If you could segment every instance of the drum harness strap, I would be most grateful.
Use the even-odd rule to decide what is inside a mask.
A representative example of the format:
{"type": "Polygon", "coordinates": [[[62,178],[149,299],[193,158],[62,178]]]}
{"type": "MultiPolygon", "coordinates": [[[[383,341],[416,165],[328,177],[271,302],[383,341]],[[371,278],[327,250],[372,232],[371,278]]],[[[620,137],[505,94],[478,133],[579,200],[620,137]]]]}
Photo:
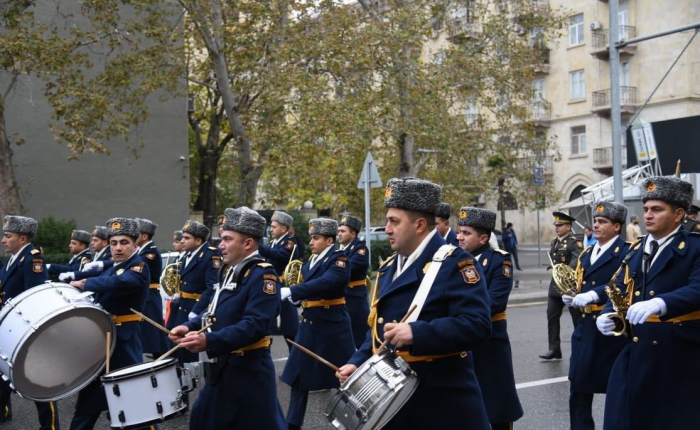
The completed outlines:
{"type": "MultiPolygon", "coordinates": [[[[406,323],[416,322],[418,318],[436,278],[443,261],[455,251],[455,246],[446,244],[441,246],[434,255],[426,273],[414,297],[409,309],[415,305],[416,308],[406,321],[406,323]]],[[[422,362],[455,356],[467,357],[467,351],[436,355],[412,356],[408,351],[396,351],[397,355],[402,357],[406,362],[422,362]]],[[[373,352],[376,354],[377,345],[373,342],[373,352]]],[[[376,320],[373,326],[374,335],[376,336],[376,320]]],[[[374,304],[376,307],[376,300],[374,304]]]]}

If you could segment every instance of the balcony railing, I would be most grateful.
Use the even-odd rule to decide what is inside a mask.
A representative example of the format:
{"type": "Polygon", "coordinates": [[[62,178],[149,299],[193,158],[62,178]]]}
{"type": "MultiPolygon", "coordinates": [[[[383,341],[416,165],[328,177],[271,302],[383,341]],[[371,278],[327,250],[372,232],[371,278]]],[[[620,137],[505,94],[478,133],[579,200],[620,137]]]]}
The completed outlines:
{"type": "Polygon", "coordinates": [[[535,65],[535,72],[540,73],[548,74],[550,70],[550,49],[546,47],[534,47],[537,51],[536,56],[537,63],[535,65]]]}
{"type": "Polygon", "coordinates": [[[481,24],[472,20],[472,19],[465,17],[461,18],[456,18],[449,21],[448,20],[447,27],[448,34],[451,39],[474,39],[478,38],[481,32],[481,24]]]}
{"type": "MultiPolygon", "coordinates": [[[[595,168],[600,169],[612,168],[613,165],[612,160],[612,147],[606,147],[602,148],[594,149],[593,154],[593,162],[595,168]]],[[[627,149],[626,145],[621,146],[622,152],[622,166],[625,167],[627,166],[627,149]]]]}
{"type": "MultiPolygon", "coordinates": [[[[610,94],[612,90],[608,89],[598,91],[594,91],[592,94],[593,109],[610,108],[611,102],[610,94]]],[[[621,106],[635,106],[637,103],[636,87],[622,86],[620,88],[620,102],[621,106]]]]}
{"type": "Polygon", "coordinates": [[[534,168],[542,167],[544,171],[543,173],[548,175],[553,173],[553,158],[549,156],[534,156],[530,157],[526,157],[518,159],[517,168],[522,170],[533,171],[534,168]]]}
{"type": "Polygon", "coordinates": [[[530,114],[533,121],[535,121],[536,125],[543,126],[549,126],[551,119],[551,103],[544,100],[539,100],[533,102],[530,108],[530,114]]]}
{"type": "MultiPolygon", "coordinates": [[[[609,29],[602,29],[598,30],[592,30],[592,45],[594,49],[602,49],[607,48],[609,41],[609,29]]],[[[632,26],[623,25],[618,27],[618,41],[627,40],[636,37],[636,27],[632,26]]]]}

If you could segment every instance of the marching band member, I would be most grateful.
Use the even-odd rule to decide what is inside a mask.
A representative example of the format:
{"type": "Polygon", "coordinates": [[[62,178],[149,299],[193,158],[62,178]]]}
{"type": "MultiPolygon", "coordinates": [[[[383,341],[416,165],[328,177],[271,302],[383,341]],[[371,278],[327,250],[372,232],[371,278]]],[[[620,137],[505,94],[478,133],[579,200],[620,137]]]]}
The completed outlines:
{"type": "MultiPolygon", "coordinates": [[[[345,306],[345,287],[349,281],[350,268],[347,256],[334,244],[338,229],[338,223],[333,219],[319,218],[309,222],[310,245],[313,257],[302,265],[303,282],[290,288],[282,288],[281,296],[282,300],[290,299],[294,302],[300,302],[303,309],[302,318],[296,341],[300,345],[309,349],[333,363],[345,363],[355,350],[353,341],[349,314],[345,306]]],[[[293,346],[280,379],[292,387],[287,422],[289,429],[299,429],[303,423],[309,391],[337,388],[339,384],[332,371],[293,346]]]]}
{"type": "Polygon", "coordinates": [[[82,230],[73,230],[71,234],[71,239],[68,247],[70,252],[73,256],[67,265],[57,264],[46,264],[48,273],[53,274],[60,274],[70,272],[77,272],[87,263],[92,262],[92,255],[89,248],[91,240],[91,235],[89,232],[82,230]]]}
{"type": "Polygon", "coordinates": [[[177,252],[182,256],[185,251],[184,250],[184,245],[182,242],[183,235],[181,230],[177,230],[173,232],[173,251],[177,252]]]}
{"type": "MultiPolygon", "coordinates": [[[[186,253],[180,260],[180,292],[179,297],[173,297],[171,303],[171,309],[167,325],[169,329],[175,327],[195,318],[205,310],[218,278],[219,270],[222,266],[221,258],[216,247],[211,247],[208,241],[210,230],[198,221],[188,220],[182,229],[183,235],[182,240],[186,253]]],[[[179,349],[175,354],[178,358],[181,365],[185,363],[198,361],[198,356],[184,349],[179,349]]]]}
{"type": "MultiPolygon", "coordinates": [[[[78,281],[72,281],[71,285],[82,290],[95,293],[95,301],[111,314],[116,326],[116,343],[110,359],[111,370],[115,370],[143,362],[143,351],[139,323],[140,317],[132,313],[131,308],[142,311],[146,301],[150,276],[148,267],[137,251],[137,239],[139,235],[138,223],[134,219],[122,218],[112,218],[107,223],[111,251],[114,264],[98,276],[78,281]]],[[[99,376],[79,392],[74,414],[71,424],[71,430],[92,429],[101,413],[108,409],[106,396],[99,376]]]]}
{"type": "MultiPolygon", "coordinates": [[[[163,326],[163,307],[162,300],[159,289],[160,276],[162,272],[162,263],[161,254],[158,248],[153,241],[158,225],[149,220],[140,218],[135,218],[139,225],[139,237],[137,241],[139,248],[139,254],[149,267],[150,279],[149,291],[143,314],[163,326]]],[[[166,334],[151,324],[143,323],[141,325],[142,341],[144,353],[150,354],[154,359],[161,355],[169,349],[166,334]]]]}
{"type": "MultiPolygon", "coordinates": [[[[275,211],[271,218],[270,230],[273,240],[271,245],[260,244],[259,249],[260,255],[273,265],[278,275],[282,276],[288,263],[292,260],[299,259],[303,259],[302,249],[298,245],[296,237],[292,237],[289,231],[293,223],[293,217],[286,213],[281,211],[275,211]]],[[[288,301],[283,301],[281,305],[280,322],[280,331],[284,337],[294,341],[299,327],[299,315],[296,307],[288,301]]],[[[280,286],[282,286],[282,280],[280,286]]]]}
{"type": "Polygon", "coordinates": [[[451,206],[447,203],[441,202],[438,206],[435,213],[436,227],[437,231],[443,238],[447,244],[459,246],[459,241],[456,233],[450,228],[451,206]]]}
{"type": "MultiPolygon", "coordinates": [[[[33,219],[28,217],[8,215],[4,217],[2,242],[5,252],[11,255],[7,265],[0,269],[0,307],[9,300],[29,289],[42,284],[47,281],[48,277],[43,258],[39,250],[31,242],[37,231],[38,223],[33,219]]],[[[59,429],[59,418],[56,402],[35,402],[38,413],[40,430],[54,430],[59,429]]],[[[8,381],[1,381],[0,386],[0,422],[12,421],[11,390],[8,381]]]]}
{"type": "Polygon", "coordinates": [[[353,337],[356,348],[360,347],[364,342],[368,330],[367,319],[369,315],[369,309],[366,280],[368,271],[370,265],[369,256],[365,241],[361,241],[357,236],[362,228],[362,219],[350,215],[342,216],[338,230],[338,240],[341,248],[350,262],[350,280],[345,290],[346,304],[351,321],[353,337]]]}
{"type": "Polygon", "coordinates": [[[474,364],[474,370],[480,386],[492,430],[509,430],[513,428],[513,423],[524,415],[516,390],[513,370],[511,346],[507,330],[506,309],[509,297],[513,287],[513,269],[510,254],[499,249],[493,249],[489,242],[491,232],[495,229],[496,213],[486,209],[471,207],[461,207],[458,218],[459,232],[458,237],[461,248],[473,255],[478,265],[482,268],[490,299],[492,328],[491,337],[488,341],[475,344],[471,351],[474,364]]]}
{"type": "Polygon", "coordinates": [[[572,334],[571,357],[569,370],[570,390],[569,409],[571,430],[594,429],[595,425],[592,414],[593,393],[606,393],[609,375],[616,358],[626,343],[623,337],[605,337],[596,328],[596,321],[607,299],[605,288],[627,253],[629,245],[619,237],[627,215],[627,209],[624,205],[614,202],[600,202],[595,207],[593,214],[593,231],[597,242],[583,251],[579,257],[577,267],[577,274],[580,290],[576,296],[563,295],[562,300],[568,306],[578,307],[582,317],[572,334]]]}
{"type": "Polygon", "coordinates": [[[90,244],[90,248],[92,252],[92,261],[84,265],[81,271],[75,272],[67,272],[59,274],[59,280],[66,282],[73,280],[79,280],[94,276],[99,276],[101,270],[94,270],[93,267],[103,267],[105,262],[112,263],[108,237],[106,227],[96,226],[93,231],[90,244]]]}
{"type": "Polygon", "coordinates": [[[482,272],[471,255],[459,248],[451,248],[448,253],[437,253],[443,260],[421,310],[414,317],[418,320],[408,323],[398,323],[407,312],[430,265],[435,263],[433,257],[445,242],[435,229],[435,211],[441,198],[441,187],[430,182],[413,178],[390,179],[386,189],[384,201],[387,222],[386,229],[391,247],[395,254],[380,267],[374,291],[370,316],[370,331],[362,346],[336,374],[343,383],[358,367],[371,357],[383,340],[387,339],[417,374],[420,381],[414,394],[388,424],[385,429],[442,429],[465,428],[485,430],[490,428],[479,385],[467,352],[477,343],[488,340],[491,328],[488,294],[482,272]]]}
{"type": "MultiPolygon", "coordinates": [[[[694,193],[692,185],[677,177],[649,177],[642,185],[642,201],[644,205],[644,221],[648,234],[631,247],[630,259],[619,275],[616,284],[630,305],[625,316],[630,326],[626,345],[614,363],[608,383],[604,422],[604,428],[613,430],[642,429],[681,429],[696,428],[700,420],[700,391],[696,388],[700,377],[700,236],[684,229],[682,224],[686,210],[690,207],[694,193]]],[[[615,322],[609,318],[612,304],[608,302],[603,313],[596,321],[599,330],[605,335],[612,335],[615,322]]]]}
{"type": "Polygon", "coordinates": [[[221,242],[219,246],[224,262],[232,268],[221,275],[210,308],[211,317],[204,320],[213,320],[214,324],[208,332],[200,334],[193,333],[202,327],[201,319],[195,319],[173,329],[171,338],[193,352],[205,351],[210,358],[216,358],[216,366],[221,370],[211,373],[194,404],[190,418],[190,430],[220,429],[258,429],[281,430],[287,428],[277,396],[275,370],[269,348],[271,342],[269,330],[280,309],[280,295],[277,285],[278,278],[271,264],[263,261],[258,252],[258,243],[264,234],[266,220],[256,212],[245,207],[235,209],[226,209],[221,232],[221,242]]]}

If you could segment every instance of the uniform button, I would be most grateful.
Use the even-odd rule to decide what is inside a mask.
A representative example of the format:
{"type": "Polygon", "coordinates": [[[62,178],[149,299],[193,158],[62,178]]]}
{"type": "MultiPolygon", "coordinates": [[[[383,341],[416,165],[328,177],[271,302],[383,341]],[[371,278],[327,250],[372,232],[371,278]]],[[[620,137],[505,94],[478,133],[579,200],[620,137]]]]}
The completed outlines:
{"type": "Polygon", "coordinates": [[[392,320],[392,323],[396,324],[397,322],[397,320],[392,320]]]}
{"type": "Polygon", "coordinates": [[[638,342],[639,340],[639,338],[635,336],[634,338],[633,336],[633,342],[638,342]]]}
{"type": "Polygon", "coordinates": [[[377,321],[378,323],[379,324],[383,324],[384,322],[384,320],[381,316],[380,319],[379,317],[377,321]]]}
{"type": "Polygon", "coordinates": [[[592,281],[592,285],[596,285],[596,282],[594,281],[592,281]]]}
{"type": "Polygon", "coordinates": [[[588,281],[583,281],[582,285],[583,284],[584,286],[587,282],[588,281]]]}
{"type": "Polygon", "coordinates": [[[592,317],[594,320],[598,318],[596,317],[598,316],[594,315],[592,317]]]}
{"type": "Polygon", "coordinates": [[[586,317],[586,314],[582,314],[581,317],[584,318],[586,317]]]}
{"type": "Polygon", "coordinates": [[[649,294],[650,296],[654,296],[655,294],[655,292],[654,291],[650,291],[649,294]]]}
{"type": "Polygon", "coordinates": [[[641,292],[640,294],[640,291],[635,291],[634,295],[636,296],[640,296],[641,292]]]}
{"type": "Polygon", "coordinates": [[[657,347],[658,343],[657,341],[653,341],[652,343],[655,347],[656,345],[657,347]]]}

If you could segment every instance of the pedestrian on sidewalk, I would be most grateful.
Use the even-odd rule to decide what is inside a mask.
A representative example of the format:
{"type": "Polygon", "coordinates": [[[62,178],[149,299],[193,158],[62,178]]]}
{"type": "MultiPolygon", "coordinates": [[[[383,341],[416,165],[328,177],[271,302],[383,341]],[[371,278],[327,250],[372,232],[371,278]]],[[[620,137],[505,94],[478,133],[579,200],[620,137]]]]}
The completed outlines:
{"type": "Polygon", "coordinates": [[[641,229],[639,226],[639,216],[632,216],[629,224],[626,230],[626,237],[627,241],[633,242],[637,240],[642,234],[641,229]]]}
{"type": "Polygon", "coordinates": [[[593,231],[587,224],[584,230],[583,247],[584,249],[595,244],[597,241],[593,234],[593,231]]]}
{"type": "Polygon", "coordinates": [[[519,264],[518,256],[517,251],[517,237],[513,229],[513,224],[508,222],[502,234],[502,238],[504,245],[505,251],[511,254],[512,259],[516,269],[522,271],[522,269],[519,264]]]}

